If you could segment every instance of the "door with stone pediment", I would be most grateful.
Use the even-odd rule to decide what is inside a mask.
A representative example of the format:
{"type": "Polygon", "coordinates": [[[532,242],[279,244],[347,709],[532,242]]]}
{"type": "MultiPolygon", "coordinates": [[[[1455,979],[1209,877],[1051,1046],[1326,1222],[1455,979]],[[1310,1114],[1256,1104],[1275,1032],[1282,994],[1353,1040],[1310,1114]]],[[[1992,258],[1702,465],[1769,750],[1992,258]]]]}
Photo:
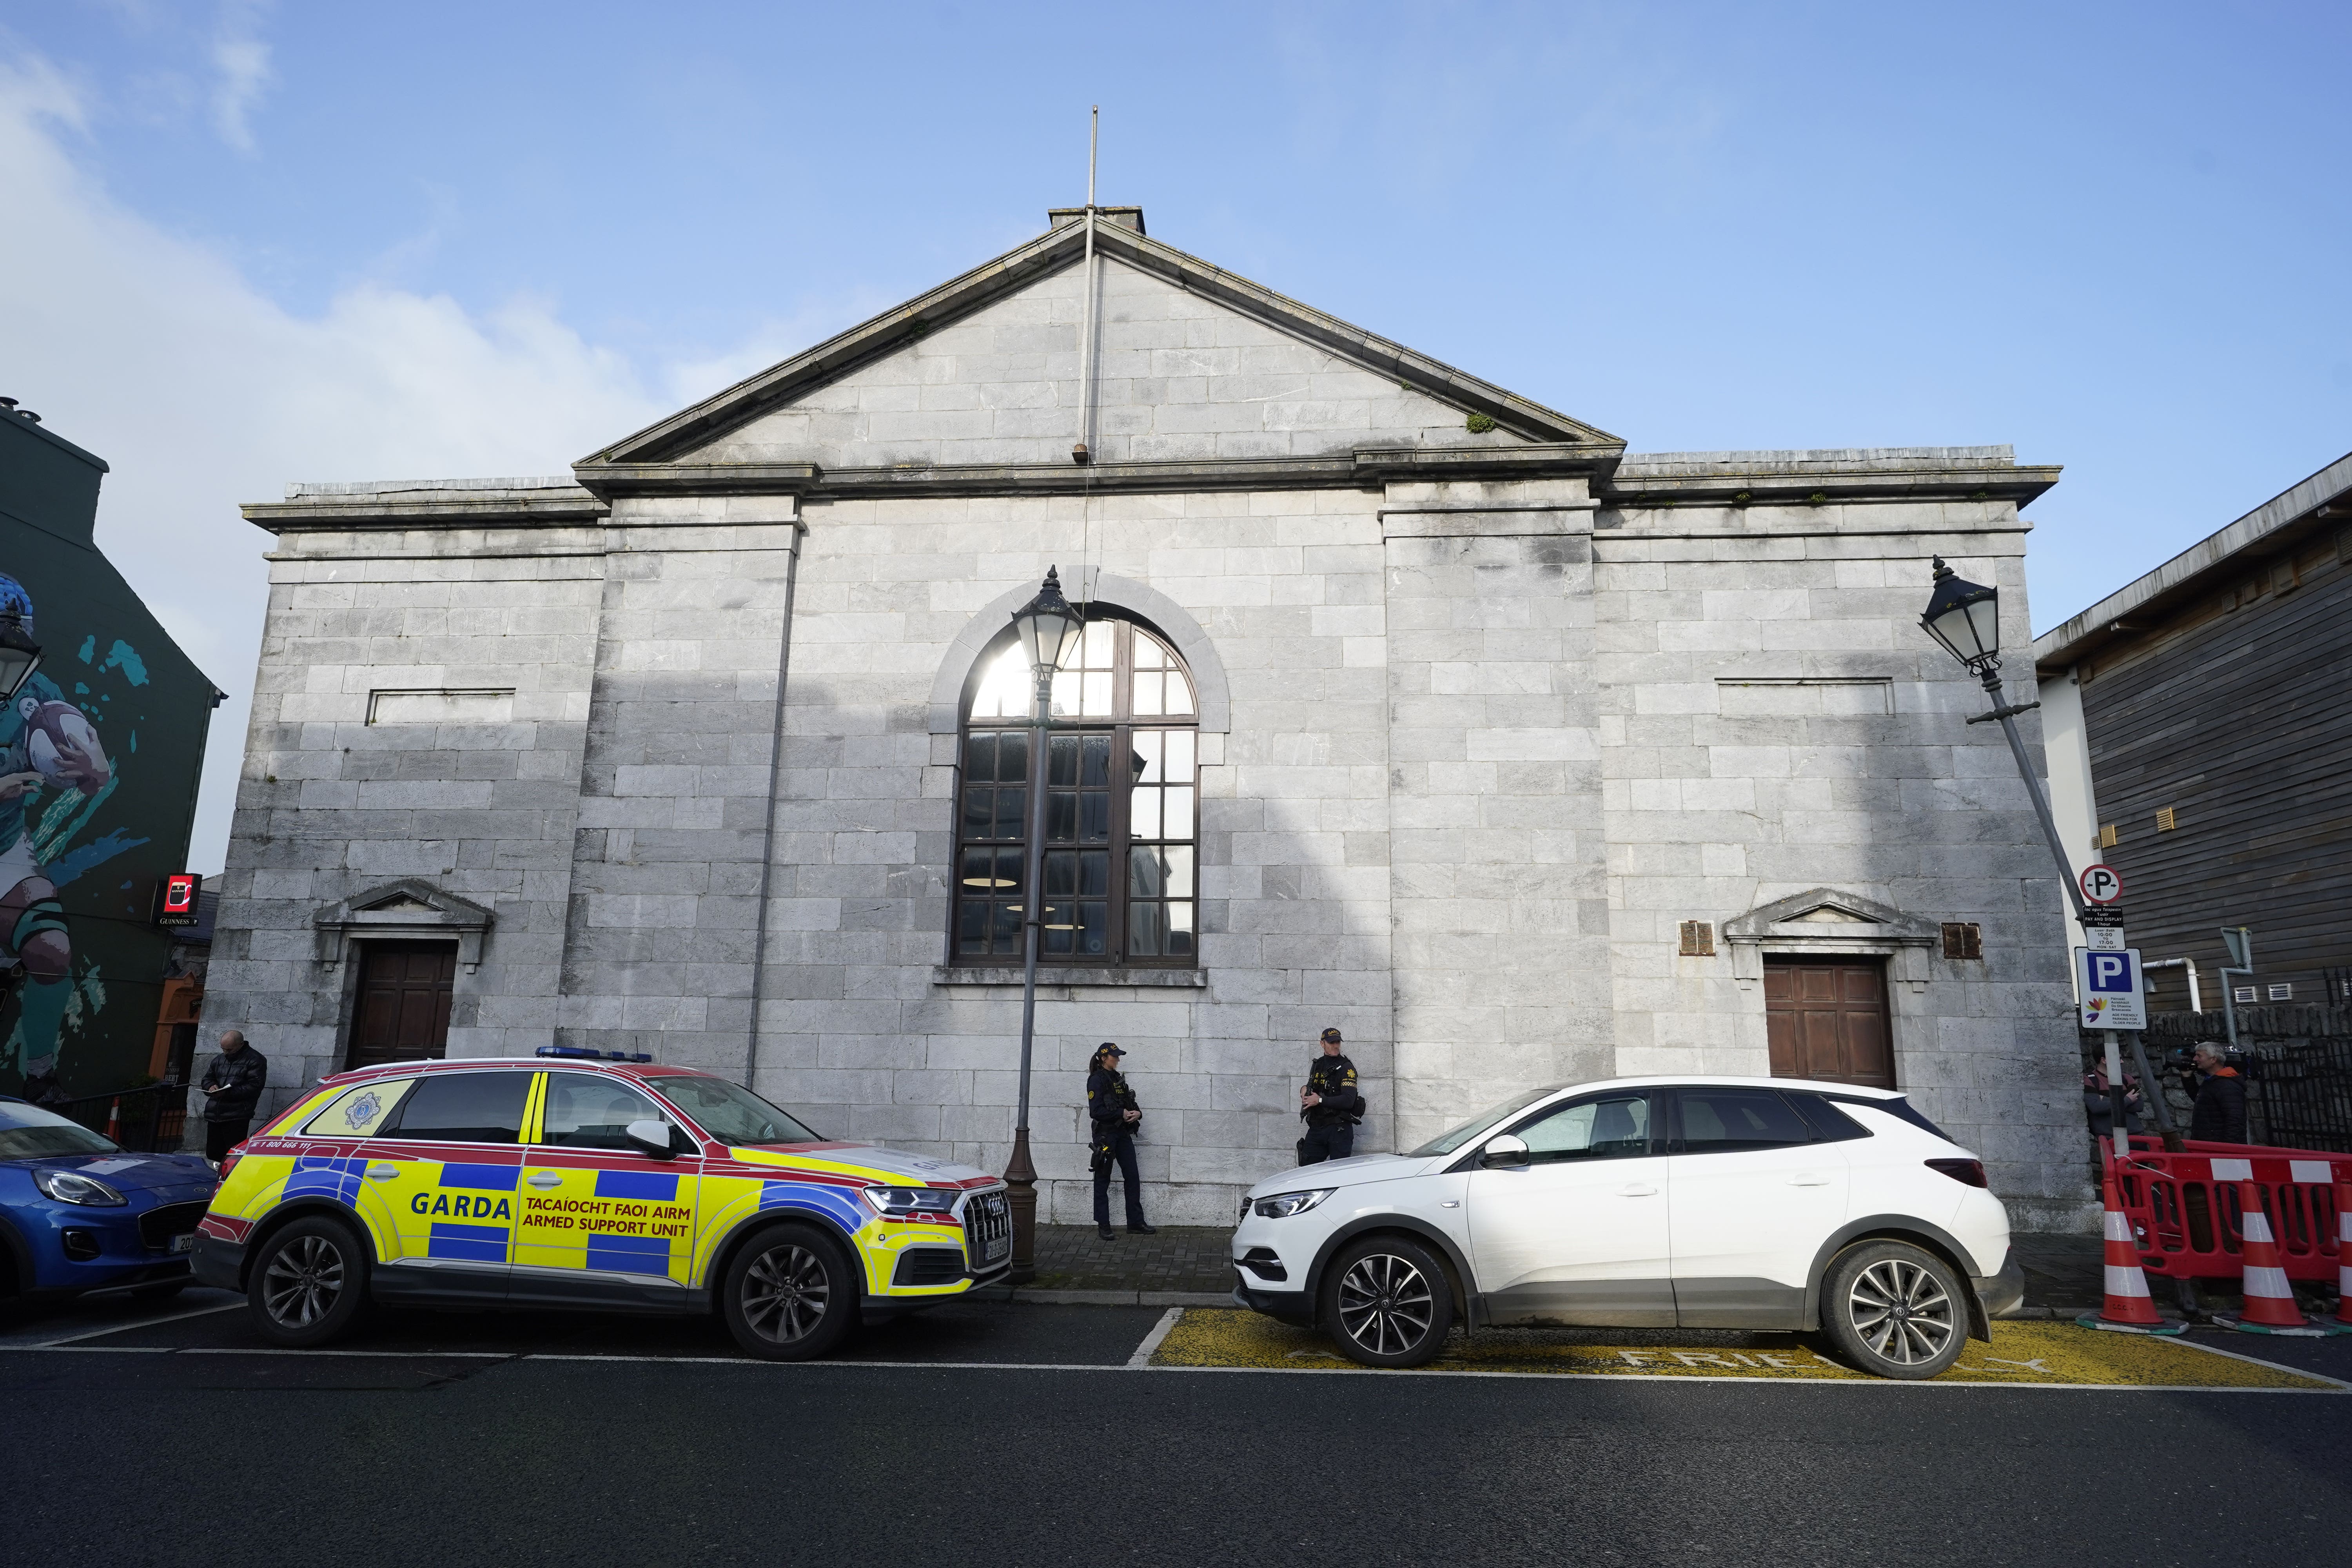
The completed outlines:
{"type": "Polygon", "coordinates": [[[1869,956],[1848,955],[1803,958],[1767,955],[1763,973],[1771,1075],[1777,1078],[1804,1079],[1887,1089],[1895,1087],[1885,959],[1869,956]]]}

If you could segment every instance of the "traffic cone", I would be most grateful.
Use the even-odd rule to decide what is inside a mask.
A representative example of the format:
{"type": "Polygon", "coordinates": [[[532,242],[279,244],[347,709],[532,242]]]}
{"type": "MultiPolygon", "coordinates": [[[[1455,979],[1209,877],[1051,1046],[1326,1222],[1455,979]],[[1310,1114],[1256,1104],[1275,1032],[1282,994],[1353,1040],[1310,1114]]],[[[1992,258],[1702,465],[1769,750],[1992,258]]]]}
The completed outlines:
{"type": "Polygon", "coordinates": [[[2334,1188],[2338,1226],[2337,1250],[2339,1301],[2336,1315],[2326,1326],[2336,1334],[2352,1334],[2352,1177],[2347,1177],[2339,1169],[2334,1188]]]}
{"type": "Polygon", "coordinates": [[[2237,1184],[2240,1195],[2243,1313],[2235,1319],[2216,1318],[2216,1321],[2243,1331],[2315,1337],[2326,1331],[2310,1324],[2297,1305],[2263,1205],[2262,1185],[2247,1179],[2237,1184]]]}
{"type": "Polygon", "coordinates": [[[2158,1334],[2180,1334],[2186,1324],[2164,1319],[2154,1307],[2128,1217],[2123,1209],[2117,1180],[2111,1159],[2103,1173],[2104,1225],[2104,1305],[2100,1313],[2076,1320],[2082,1326],[2116,1331],[2158,1334]]]}
{"type": "Polygon", "coordinates": [[[119,1118],[120,1100],[118,1095],[110,1103],[108,1122],[103,1133],[110,1141],[120,1142],[119,1118]]]}

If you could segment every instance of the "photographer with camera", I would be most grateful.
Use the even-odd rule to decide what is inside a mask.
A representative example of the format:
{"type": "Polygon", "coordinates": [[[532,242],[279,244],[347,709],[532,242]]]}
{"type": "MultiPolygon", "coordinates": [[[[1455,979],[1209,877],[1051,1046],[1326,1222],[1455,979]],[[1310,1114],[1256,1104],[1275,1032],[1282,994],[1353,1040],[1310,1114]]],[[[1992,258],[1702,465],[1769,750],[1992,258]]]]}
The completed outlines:
{"type": "MultiPolygon", "coordinates": [[[[2092,1133],[2096,1140],[2106,1141],[2112,1137],[2113,1110],[2110,1081],[2103,1064],[2084,1078],[2084,1099],[2092,1133]]],[[[2138,1079],[2127,1074],[2125,1079],[2126,1093],[2126,1134],[2136,1134],[2143,1131],[2145,1109],[2138,1079]]]]}
{"type": "Polygon", "coordinates": [[[2195,1096],[2189,1137],[2194,1140],[2242,1143],[2248,1142],[2246,1081],[2231,1062],[2229,1050],[2221,1042],[2207,1040],[2196,1045],[2192,1060],[2200,1079],[2195,1096]]]}

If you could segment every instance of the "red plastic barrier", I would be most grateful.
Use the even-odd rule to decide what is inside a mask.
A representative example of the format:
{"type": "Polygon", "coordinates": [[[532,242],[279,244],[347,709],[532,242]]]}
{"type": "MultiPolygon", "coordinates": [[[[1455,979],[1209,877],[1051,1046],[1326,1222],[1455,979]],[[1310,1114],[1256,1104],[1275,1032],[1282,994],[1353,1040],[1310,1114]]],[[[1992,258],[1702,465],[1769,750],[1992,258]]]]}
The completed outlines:
{"type": "Polygon", "coordinates": [[[2352,1180],[2352,1155],[2199,1142],[2181,1152],[2167,1152],[2157,1139],[2134,1137],[2131,1155],[2117,1170],[2119,1192],[2146,1271],[2168,1277],[2237,1280],[2242,1276],[2242,1192],[2257,1192],[2286,1274],[2292,1281],[2335,1282],[2343,1247],[2336,1183],[2352,1180]]]}

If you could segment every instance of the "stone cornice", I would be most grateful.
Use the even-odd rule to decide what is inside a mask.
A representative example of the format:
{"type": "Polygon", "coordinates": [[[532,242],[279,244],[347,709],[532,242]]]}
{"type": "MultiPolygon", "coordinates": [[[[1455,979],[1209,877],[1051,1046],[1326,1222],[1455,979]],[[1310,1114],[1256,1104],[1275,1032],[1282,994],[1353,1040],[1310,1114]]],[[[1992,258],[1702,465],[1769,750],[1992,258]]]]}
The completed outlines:
{"type": "MultiPolygon", "coordinates": [[[[662,462],[708,444],[762,413],[1081,259],[1085,242],[1084,225],[1064,225],[989,262],[584,458],[574,468],[582,477],[608,468],[662,462]]],[[[1096,226],[1096,249],[1109,257],[1465,410],[1491,417],[1501,429],[1526,441],[1622,446],[1612,436],[1115,223],[1096,226]]]]}
{"type": "Polygon", "coordinates": [[[524,496],[482,496],[462,491],[414,490],[308,496],[284,501],[246,504],[240,510],[244,519],[277,534],[289,531],[390,530],[415,527],[487,526],[571,526],[602,522],[610,512],[604,501],[584,489],[540,492],[524,496]]]}
{"type": "Polygon", "coordinates": [[[1380,488],[1395,479],[1524,479],[1565,474],[1601,474],[1615,463],[1623,447],[1615,445],[1554,444],[1453,448],[1366,448],[1316,457],[1153,461],[1095,464],[908,465],[889,468],[823,469],[812,464],[582,464],[576,471],[583,486],[602,497],[793,493],[810,500],[898,496],[1047,495],[1148,491],[1380,488]]]}
{"type": "Polygon", "coordinates": [[[1903,463],[1881,468],[1817,472],[1763,470],[1628,476],[1618,470],[1602,482],[1598,490],[1606,503],[1624,509],[1760,504],[1785,505],[1860,500],[1997,500],[2026,505],[2057,484],[2062,470],[2056,466],[2015,467],[2001,465],[1940,467],[1903,463]]]}

